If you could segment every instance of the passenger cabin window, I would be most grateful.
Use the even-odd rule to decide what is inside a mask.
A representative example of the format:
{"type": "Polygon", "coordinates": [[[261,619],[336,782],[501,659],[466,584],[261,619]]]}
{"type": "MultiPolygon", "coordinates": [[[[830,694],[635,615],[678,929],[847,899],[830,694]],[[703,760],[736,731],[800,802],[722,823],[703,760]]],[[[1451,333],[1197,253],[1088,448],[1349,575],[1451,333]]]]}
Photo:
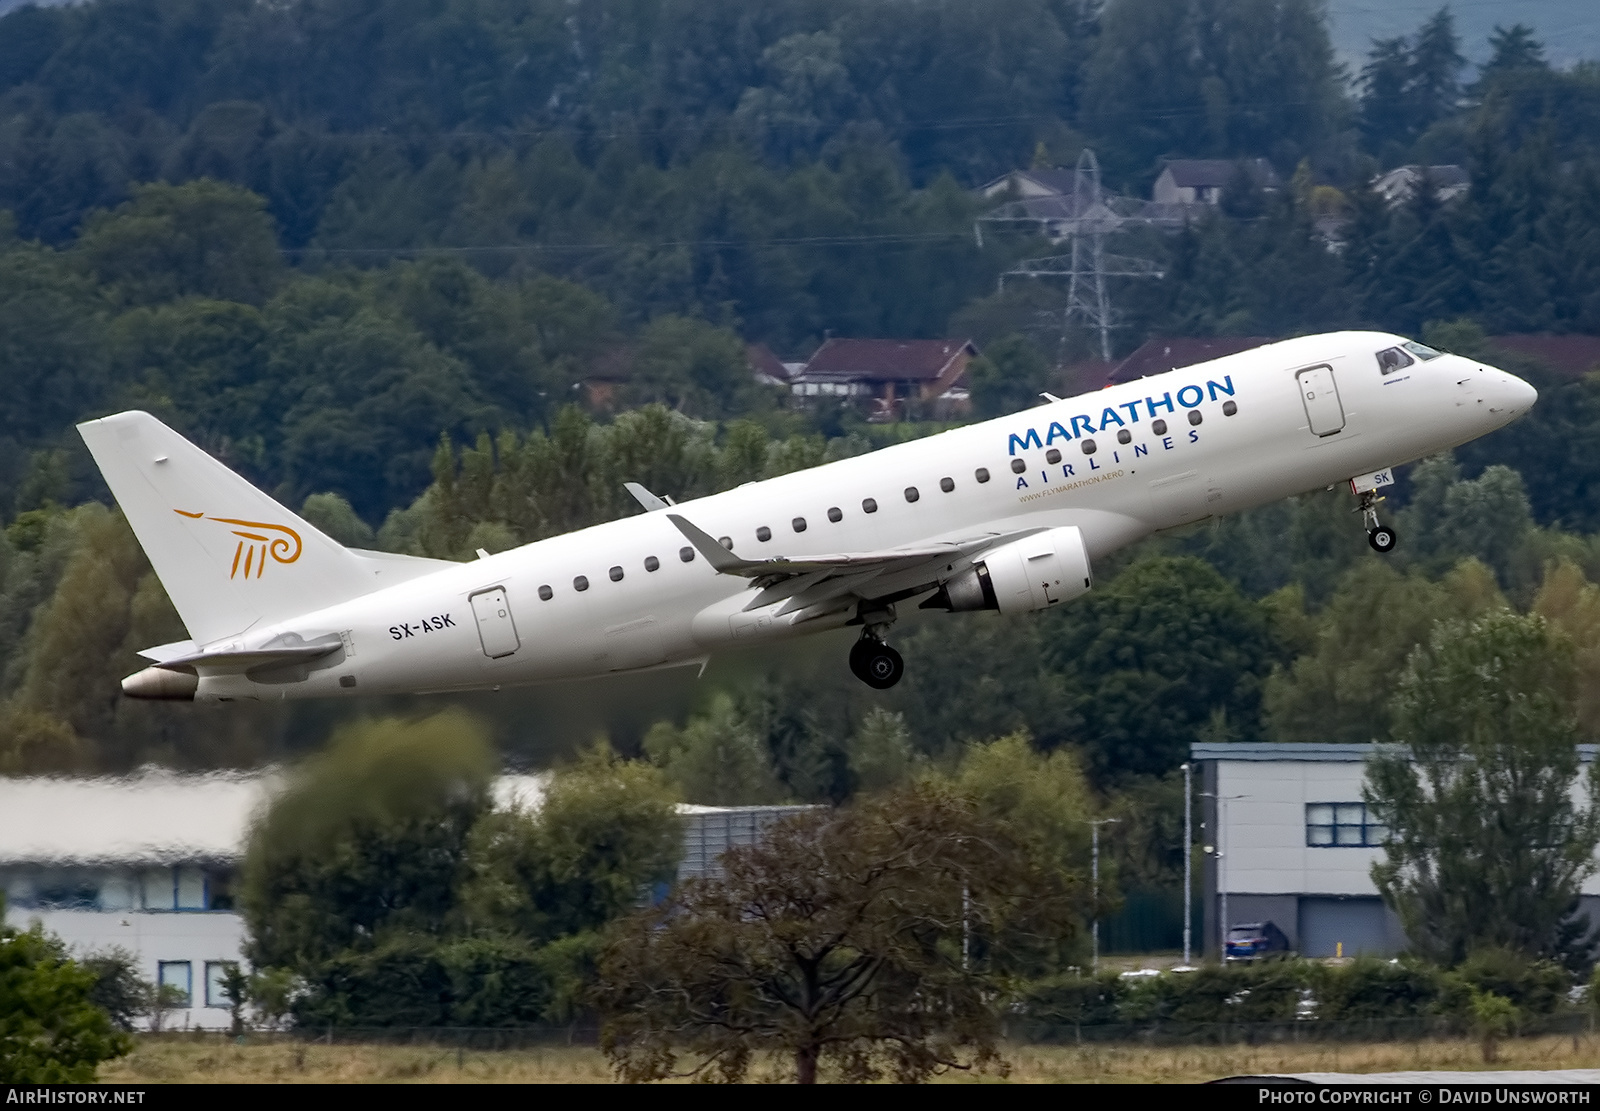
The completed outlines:
{"type": "Polygon", "coordinates": [[[1097,445],[1093,439],[1083,439],[1080,444],[1084,455],[1093,455],[1097,449],[1097,445]]]}
{"type": "Polygon", "coordinates": [[[585,591],[589,588],[589,582],[586,576],[579,575],[573,580],[574,589],[580,592],[585,591]]]}
{"type": "Polygon", "coordinates": [[[842,512],[840,508],[836,507],[830,507],[827,512],[827,516],[830,522],[837,523],[842,520],[842,512]]]}
{"type": "Polygon", "coordinates": [[[1013,458],[1011,462],[1011,468],[1014,473],[1021,474],[1026,470],[1026,462],[1021,458],[1013,458]]]}
{"type": "Polygon", "coordinates": [[[1061,460],[1061,452],[1057,449],[1052,448],[1047,451],[1046,456],[1047,463],[1052,464],[1058,464],[1061,460]]]}
{"type": "Polygon", "coordinates": [[[794,532],[799,533],[806,531],[807,525],[805,518],[801,517],[796,517],[791,521],[792,528],[794,532]]]}
{"type": "Polygon", "coordinates": [[[760,526],[756,531],[756,536],[759,542],[765,542],[770,541],[771,537],[771,531],[769,527],[765,526],[760,526]]]}
{"type": "Polygon", "coordinates": [[[1403,345],[1406,351],[1424,361],[1439,357],[1442,353],[1423,344],[1413,341],[1407,341],[1403,345]]]}
{"type": "Polygon", "coordinates": [[[1162,419],[1155,419],[1152,423],[1152,431],[1155,436],[1165,436],[1168,430],[1166,422],[1162,419]]]}
{"type": "Polygon", "coordinates": [[[1230,417],[1236,414],[1237,410],[1237,405],[1233,400],[1229,400],[1223,403],[1223,414],[1230,417]]]}
{"type": "Polygon", "coordinates": [[[692,562],[695,557],[695,552],[693,548],[689,546],[685,546],[680,549],[679,554],[680,561],[687,563],[692,562]]]}
{"type": "Polygon", "coordinates": [[[1197,426],[1201,424],[1203,419],[1202,413],[1197,409],[1188,411],[1188,422],[1193,426],[1197,426]]]}
{"type": "Polygon", "coordinates": [[[1404,369],[1413,365],[1416,360],[1399,347],[1393,347],[1377,352],[1376,357],[1382,374],[1387,375],[1404,369]]]}
{"type": "Polygon", "coordinates": [[[613,582],[621,581],[625,575],[622,567],[619,565],[610,567],[608,574],[610,578],[613,582]]]}
{"type": "Polygon", "coordinates": [[[862,503],[862,507],[864,512],[869,514],[877,512],[878,507],[874,498],[865,498],[862,503]]]}
{"type": "Polygon", "coordinates": [[[990,474],[987,468],[979,467],[975,472],[975,478],[978,483],[982,484],[990,481],[990,474]]]}
{"type": "Polygon", "coordinates": [[[916,487],[907,487],[904,492],[905,500],[909,503],[914,503],[919,499],[920,495],[916,487]]]}
{"type": "Polygon", "coordinates": [[[541,585],[538,589],[538,595],[541,600],[548,601],[552,599],[553,595],[553,589],[548,585],[541,585]]]}
{"type": "Polygon", "coordinates": [[[732,537],[724,536],[719,539],[719,543],[726,549],[731,551],[734,547],[732,537]]]}
{"type": "Polygon", "coordinates": [[[945,477],[940,480],[940,487],[942,491],[948,493],[954,491],[954,480],[949,477],[945,477]]]}
{"type": "Polygon", "coordinates": [[[658,558],[652,555],[647,557],[644,561],[644,566],[647,572],[653,572],[659,569],[660,564],[658,558]]]}
{"type": "Polygon", "coordinates": [[[1127,444],[1131,442],[1132,436],[1130,431],[1126,429],[1120,429],[1117,434],[1117,439],[1120,444],[1127,444]]]}

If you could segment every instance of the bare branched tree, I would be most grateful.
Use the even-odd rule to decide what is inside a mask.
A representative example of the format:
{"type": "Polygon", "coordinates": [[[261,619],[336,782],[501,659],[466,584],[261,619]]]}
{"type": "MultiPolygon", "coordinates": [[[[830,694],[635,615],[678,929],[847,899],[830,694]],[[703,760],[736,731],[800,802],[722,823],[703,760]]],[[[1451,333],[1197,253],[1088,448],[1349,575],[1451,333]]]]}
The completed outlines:
{"type": "Polygon", "coordinates": [[[602,958],[598,1004],[606,1018],[602,1046],[621,1076],[634,1082],[687,1074],[738,1082],[765,1056],[792,1060],[795,1080],[812,1084],[823,1069],[843,1080],[867,1080],[886,1074],[912,1082],[949,1069],[1005,1070],[997,1048],[1008,983],[1008,959],[1073,932],[1082,889],[1078,876],[1043,862],[999,822],[983,816],[970,799],[946,787],[925,783],[838,811],[812,811],[777,824],[761,845],[731,850],[723,858],[723,874],[683,883],[663,904],[619,924],[602,958]]]}

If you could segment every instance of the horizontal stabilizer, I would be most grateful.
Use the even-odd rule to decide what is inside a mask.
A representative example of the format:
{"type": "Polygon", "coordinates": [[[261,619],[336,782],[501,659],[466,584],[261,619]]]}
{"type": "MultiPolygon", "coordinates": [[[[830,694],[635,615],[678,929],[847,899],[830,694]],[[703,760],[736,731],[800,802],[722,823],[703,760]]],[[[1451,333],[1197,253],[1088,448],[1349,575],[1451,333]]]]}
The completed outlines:
{"type": "Polygon", "coordinates": [[[292,664],[303,664],[328,656],[342,647],[341,642],[336,639],[329,643],[294,645],[252,650],[201,652],[160,661],[154,666],[166,670],[203,671],[220,674],[239,673],[258,668],[292,664]]]}

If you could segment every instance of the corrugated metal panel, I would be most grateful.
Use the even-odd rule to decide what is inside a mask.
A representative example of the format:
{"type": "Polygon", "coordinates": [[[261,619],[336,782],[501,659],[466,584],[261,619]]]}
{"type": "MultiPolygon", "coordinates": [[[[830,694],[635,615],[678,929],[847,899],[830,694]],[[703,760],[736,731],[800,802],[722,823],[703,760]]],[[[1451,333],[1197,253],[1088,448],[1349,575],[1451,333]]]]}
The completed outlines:
{"type": "Polygon", "coordinates": [[[785,817],[818,808],[809,806],[754,806],[698,810],[686,815],[683,856],[678,871],[678,879],[720,875],[719,857],[730,847],[757,844],[767,826],[785,817]]]}

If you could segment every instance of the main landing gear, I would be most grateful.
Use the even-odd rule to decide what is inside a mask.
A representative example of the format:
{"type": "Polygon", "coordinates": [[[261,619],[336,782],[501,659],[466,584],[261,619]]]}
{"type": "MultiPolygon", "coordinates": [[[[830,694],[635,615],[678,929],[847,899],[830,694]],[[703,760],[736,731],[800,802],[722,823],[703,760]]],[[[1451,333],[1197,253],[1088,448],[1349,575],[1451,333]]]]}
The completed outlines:
{"type": "Polygon", "coordinates": [[[850,650],[849,663],[852,673],[868,685],[879,690],[889,689],[899,682],[904,672],[904,661],[900,654],[892,647],[868,634],[864,634],[850,650]]]}
{"type": "Polygon", "coordinates": [[[904,674],[904,660],[897,651],[883,641],[895,618],[892,605],[882,605],[872,609],[862,608],[857,618],[864,627],[861,636],[851,650],[848,658],[851,672],[867,685],[879,690],[889,689],[898,683],[904,674]]]}
{"type": "Polygon", "coordinates": [[[1356,511],[1362,513],[1367,530],[1368,542],[1374,551],[1386,555],[1393,551],[1397,543],[1397,534],[1393,528],[1380,524],[1376,510],[1376,503],[1383,500],[1373,491],[1368,491],[1360,495],[1360,503],[1356,511]]]}

